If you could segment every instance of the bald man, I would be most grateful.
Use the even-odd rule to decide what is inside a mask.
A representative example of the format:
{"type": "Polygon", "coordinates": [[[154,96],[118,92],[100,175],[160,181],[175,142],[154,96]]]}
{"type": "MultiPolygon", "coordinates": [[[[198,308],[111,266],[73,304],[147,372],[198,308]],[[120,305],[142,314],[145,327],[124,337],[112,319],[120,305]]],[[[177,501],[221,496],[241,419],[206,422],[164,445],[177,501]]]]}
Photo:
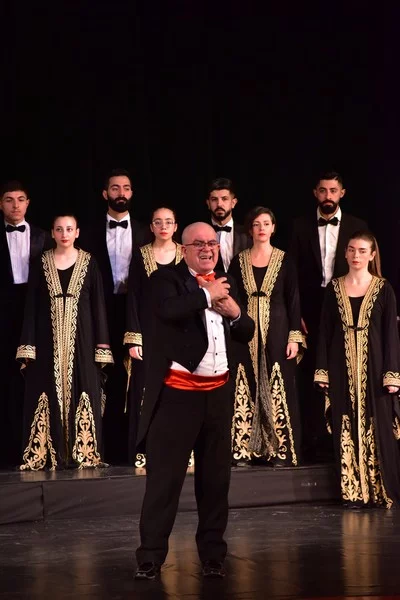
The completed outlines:
{"type": "Polygon", "coordinates": [[[223,564],[227,549],[223,536],[227,523],[231,452],[231,425],[233,410],[233,383],[230,379],[229,368],[232,363],[231,339],[248,344],[254,333],[254,322],[239,305],[233,279],[224,273],[214,273],[219,247],[216,231],[207,223],[194,223],[184,230],[182,236],[184,261],[174,267],[155,271],[150,278],[157,341],[152,352],[138,435],[138,450],[147,454],[147,479],[140,523],[141,544],[136,553],[138,565],[136,579],[153,579],[158,576],[168,551],[168,540],[176,515],[180,494],[192,448],[195,456],[195,489],[199,520],[196,541],[204,577],[218,577],[225,576],[223,564]]]}

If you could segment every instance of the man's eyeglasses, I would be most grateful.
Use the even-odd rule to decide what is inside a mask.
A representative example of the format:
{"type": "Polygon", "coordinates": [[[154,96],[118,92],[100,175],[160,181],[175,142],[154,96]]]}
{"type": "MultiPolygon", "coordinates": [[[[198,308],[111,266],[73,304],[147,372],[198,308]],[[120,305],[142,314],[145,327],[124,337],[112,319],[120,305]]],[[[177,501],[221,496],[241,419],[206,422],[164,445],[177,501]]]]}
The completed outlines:
{"type": "Polygon", "coordinates": [[[160,219],[155,219],[157,220],[152,221],[152,225],[157,228],[161,228],[163,225],[168,228],[172,227],[175,223],[175,221],[171,220],[166,220],[164,221],[160,219]]]}
{"type": "Polygon", "coordinates": [[[212,249],[215,248],[219,246],[219,242],[215,240],[205,241],[201,241],[197,240],[192,243],[188,244],[184,244],[184,246],[192,246],[196,249],[202,249],[206,247],[207,246],[212,249]]]}

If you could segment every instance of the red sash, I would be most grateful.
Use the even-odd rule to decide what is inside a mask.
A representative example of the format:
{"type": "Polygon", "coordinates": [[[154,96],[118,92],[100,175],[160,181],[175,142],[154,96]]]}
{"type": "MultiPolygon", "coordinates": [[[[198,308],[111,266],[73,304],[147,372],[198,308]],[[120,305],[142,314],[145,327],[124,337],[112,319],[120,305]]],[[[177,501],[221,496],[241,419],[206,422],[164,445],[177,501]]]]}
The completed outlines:
{"type": "Polygon", "coordinates": [[[164,379],[164,384],[172,388],[190,391],[210,391],[222,386],[229,380],[229,371],[221,375],[211,376],[212,377],[195,375],[191,373],[177,370],[170,369],[164,379]]]}

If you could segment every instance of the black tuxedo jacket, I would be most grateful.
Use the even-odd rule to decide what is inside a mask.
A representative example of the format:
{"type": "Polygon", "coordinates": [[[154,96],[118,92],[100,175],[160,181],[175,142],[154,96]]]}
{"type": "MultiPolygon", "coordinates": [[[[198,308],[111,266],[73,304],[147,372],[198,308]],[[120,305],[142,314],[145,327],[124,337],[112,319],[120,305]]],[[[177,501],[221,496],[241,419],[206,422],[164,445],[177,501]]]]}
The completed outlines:
{"type": "MultiPolygon", "coordinates": [[[[158,399],[163,384],[163,380],[172,361],[176,361],[191,372],[195,370],[206,353],[208,342],[204,312],[207,307],[207,301],[204,291],[200,289],[196,280],[190,273],[185,261],[171,268],[157,270],[150,276],[151,295],[155,326],[153,331],[154,339],[145,386],[145,391],[137,441],[139,448],[143,448],[145,439],[158,399]]],[[[229,367],[233,364],[232,340],[245,343],[250,341],[254,333],[254,323],[242,307],[240,319],[231,326],[228,318],[223,318],[229,367]]],[[[237,288],[232,277],[222,272],[217,272],[217,276],[227,276],[231,286],[230,293],[238,303],[237,288]]]]}
{"type": "MultiPolygon", "coordinates": [[[[0,217],[0,295],[4,301],[10,293],[14,284],[11,261],[4,223],[4,220],[0,217]]],[[[44,250],[50,249],[53,245],[50,234],[30,223],[30,264],[41,255],[44,250]]],[[[12,235],[20,235],[18,232],[12,235]]]]}
{"type": "MultiPolygon", "coordinates": [[[[234,221],[233,244],[233,256],[234,256],[243,250],[252,246],[252,239],[246,231],[243,225],[237,224],[234,221]]],[[[224,271],[221,255],[219,255],[218,261],[215,269],[224,271]]]]}
{"type": "MultiPolygon", "coordinates": [[[[113,297],[114,285],[112,271],[107,245],[106,234],[108,222],[105,216],[87,228],[82,228],[78,242],[78,246],[94,255],[99,266],[103,280],[104,292],[107,305],[109,299],[113,297]]],[[[139,247],[148,243],[152,240],[152,235],[149,227],[131,218],[130,222],[132,237],[132,251],[135,247],[139,247]]]]}
{"type": "MultiPolygon", "coordinates": [[[[319,311],[322,298],[321,290],[322,276],[322,266],[316,210],[311,214],[297,218],[294,223],[291,242],[289,248],[289,252],[296,264],[299,280],[299,288],[302,307],[302,313],[306,320],[315,319],[319,323],[319,311]]],[[[352,234],[359,230],[367,229],[366,222],[356,217],[342,212],[333,274],[334,278],[345,275],[348,271],[348,266],[345,256],[345,246],[352,234]]]]}

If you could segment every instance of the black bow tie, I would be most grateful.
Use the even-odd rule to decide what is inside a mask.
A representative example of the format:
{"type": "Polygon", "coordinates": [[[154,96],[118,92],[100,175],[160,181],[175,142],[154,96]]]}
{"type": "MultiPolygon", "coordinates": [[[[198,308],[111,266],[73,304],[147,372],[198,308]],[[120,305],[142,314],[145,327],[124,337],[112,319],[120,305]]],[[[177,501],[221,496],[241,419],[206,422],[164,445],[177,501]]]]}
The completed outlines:
{"type": "Polygon", "coordinates": [[[117,227],[121,227],[125,229],[127,229],[128,225],[128,221],[127,220],[119,221],[114,220],[110,220],[109,223],[109,227],[110,229],[114,229],[117,227]]]}
{"type": "Polygon", "coordinates": [[[215,231],[218,232],[223,232],[221,231],[229,232],[233,229],[232,228],[231,226],[224,226],[212,225],[215,231]]]}
{"type": "Polygon", "coordinates": [[[6,232],[13,232],[15,231],[24,232],[26,228],[26,225],[24,224],[19,226],[15,226],[8,224],[7,223],[5,230],[6,228],[6,232]]]}
{"type": "Polygon", "coordinates": [[[336,217],[331,218],[333,219],[327,220],[323,218],[321,216],[318,220],[318,226],[325,226],[329,224],[330,225],[337,226],[339,222],[338,218],[336,217]]]}

